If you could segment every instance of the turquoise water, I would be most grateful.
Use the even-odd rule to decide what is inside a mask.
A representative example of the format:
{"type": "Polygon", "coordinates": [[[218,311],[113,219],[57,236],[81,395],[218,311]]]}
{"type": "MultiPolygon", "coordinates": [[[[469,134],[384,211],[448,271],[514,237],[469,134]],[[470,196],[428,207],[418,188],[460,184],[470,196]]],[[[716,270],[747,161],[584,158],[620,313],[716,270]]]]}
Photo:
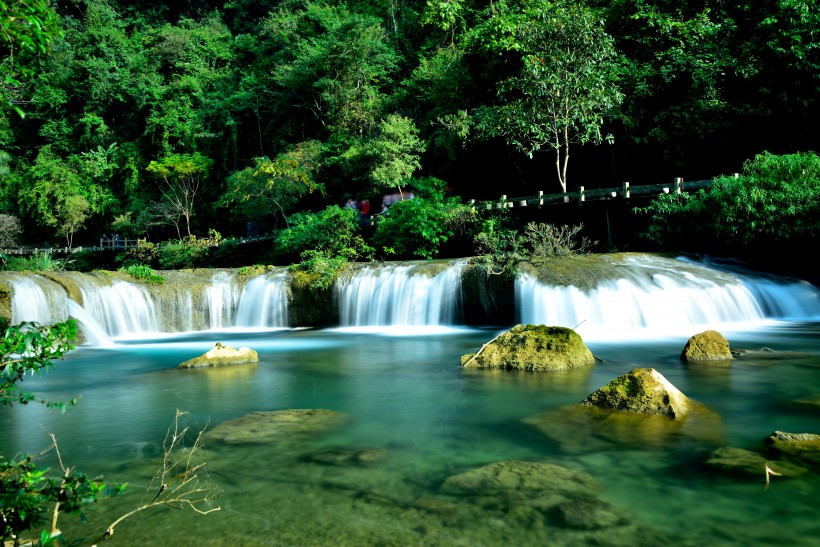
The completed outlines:
{"type": "Polygon", "coordinates": [[[704,464],[714,449],[727,446],[763,451],[762,440],[775,430],[820,433],[820,408],[795,405],[794,399],[820,394],[820,323],[772,323],[753,331],[725,333],[734,349],[772,348],[773,352],[752,353],[726,366],[683,365],[678,359],[686,338],[652,341],[586,342],[601,362],[588,369],[559,374],[467,371],[458,366],[460,355],[474,351],[500,331],[493,329],[449,329],[401,337],[394,331],[275,330],[250,333],[208,333],[118,344],[115,348],[79,348],[43,377],[26,379],[23,387],[53,401],[80,396],[79,404],[65,415],[33,404],[0,412],[0,453],[37,452],[49,444],[48,432],[56,434],[64,462],[110,481],[129,482],[130,494],[93,505],[85,525],[75,516],[62,516],[61,527],[70,539],[94,540],[116,516],[135,507],[160,460],[162,441],[177,409],[189,412],[184,421],[194,431],[254,412],[288,409],[329,409],[346,415],[345,423],[323,434],[260,444],[228,445],[205,443],[210,478],[225,492],[216,503],[222,510],[206,515],[160,507],[137,515],[119,525],[107,545],[694,545],[820,545],[820,478],[815,469],[796,478],[775,477],[764,491],[764,476],[728,476],[704,464]],[[635,432],[585,430],[566,420],[561,411],[618,376],[640,366],[655,368],[687,395],[712,410],[714,420],[689,433],[648,429],[635,432]],[[599,484],[598,506],[604,506],[599,525],[571,525],[555,509],[511,500],[503,495],[459,496],[441,490],[447,477],[505,459],[548,462],[590,475],[599,484]],[[203,370],[177,370],[175,365],[210,349],[216,340],[235,346],[248,346],[259,351],[260,365],[203,370]],[[372,462],[332,461],[316,456],[379,448],[384,457],[372,462]],[[531,425],[537,415],[545,427],[531,425]]]}

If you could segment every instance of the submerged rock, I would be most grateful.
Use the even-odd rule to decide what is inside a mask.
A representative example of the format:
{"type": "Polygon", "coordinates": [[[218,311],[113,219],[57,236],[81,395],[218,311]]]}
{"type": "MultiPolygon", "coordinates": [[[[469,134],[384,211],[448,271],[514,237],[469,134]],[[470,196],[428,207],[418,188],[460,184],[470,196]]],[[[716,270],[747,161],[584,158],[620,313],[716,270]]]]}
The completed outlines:
{"type": "Polygon", "coordinates": [[[291,441],[324,432],[337,427],[344,423],[348,419],[345,414],[323,409],[290,409],[277,411],[255,412],[220,424],[205,434],[205,440],[219,442],[227,444],[264,444],[276,441],[291,441]]]}
{"type": "Polygon", "coordinates": [[[334,466],[364,466],[379,463],[386,459],[389,455],[389,450],[382,448],[348,449],[344,448],[339,448],[316,453],[310,454],[304,458],[311,462],[334,466]]]}
{"type": "Polygon", "coordinates": [[[680,418],[686,415],[689,409],[689,399],[655,369],[649,368],[639,368],[617,378],[588,396],[581,404],[606,409],[622,410],[635,413],[648,414],[660,414],[675,418],[680,418]]]}
{"type": "Polygon", "coordinates": [[[191,368],[232,365],[249,364],[255,364],[259,361],[257,351],[244,347],[237,349],[230,346],[224,346],[218,341],[213,349],[200,356],[181,363],[177,368],[191,368]]]}
{"type": "Polygon", "coordinates": [[[719,332],[712,330],[707,330],[691,337],[687,342],[683,350],[680,358],[684,361],[728,361],[734,359],[727,339],[719,332]]]}
{"type": "Polygon", "coordinates": [[[812,407],[816,409],[820,410],[820,394],[809,396],[799,398],[792,401],[794,404],[807,407],[812,407]]]}
{"type": "Polygon", "coordinates": [[[791,433],[779,431],[775,431],[771,435],[764,439],[764,443],[772,450],[780,455],[791,457],[816,466],[820,464],[820,435],[809,433],[791,433]]]}
{"type": "Polygon", "coordinates": [[[599,530],[630,524],[631,517],[624,511],[606,502],[596,498],[584,497],[586,498],[572,499],[555,506],[550,512],[558,524],[569,528],[581,530],[599,530]]]}
{"type": "Polygon", "coordinates": [[[565,327],[538,325],[526,325],[520,324],[487,343],[477,353],[464,355],[461,359],[461,365],[470,368],[495,368],[540,371],[549,371],[564,370],[594,364],[595,359],[590,350],[586,347],[581,338],[574,330],[565,327]]]}
{"type": "Polygon", "coordinates": [[[547,462],[535,462],[511,460],[497,462],[450,477],[442,484],[441,491],[448,494],[480,496],[496,496],[509,499],[528,499],[544,494],[576,497],[593,495],[600,491],[600,485],[588,474],[547,462]]]}
{"type": "Polygon", "coordinates": [[[782,476],[800,476],[808,471],[804,468],[785,461],[773,461],[756,452],[734,447],[722,447],[712,452],[705,464],[716,469],[738,475],[745,475],[763,479],[766,467],[782,476]]]}

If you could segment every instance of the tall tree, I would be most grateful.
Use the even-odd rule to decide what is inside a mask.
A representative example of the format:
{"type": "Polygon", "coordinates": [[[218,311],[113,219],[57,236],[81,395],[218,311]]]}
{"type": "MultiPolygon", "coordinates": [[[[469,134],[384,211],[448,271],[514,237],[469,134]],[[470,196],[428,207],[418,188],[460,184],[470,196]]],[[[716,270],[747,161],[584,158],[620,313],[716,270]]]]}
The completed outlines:
{"type": "Polygon", "coordinates": [[[421,168],[420,155],[424,150],[424,144],[418,137],[418,130],[412,120],[403,116],[391,114],[380,123],[380,135],[373,141],[373,166],[371,172],[371,179],[376,186],[391,188],[395,187],[402,194],[402,186],[413,174],[417,170],[421,168]]]}
{"type": "Polygon", "coordinates": [[[567,191],[567,169],[571,143],[600,143],[603,139],[601,131],[605,118],[624,98],[617,85],[617,69],[613,39],[605,32],[603,21],[591,10],[583,5],[567,2],[552,3],[545,0],[524,0],[519,9],[509,8],[495,12],[479,31],[479,42],[483,47],[502,52],[515,52],[521,66],[517,73],[498,83],[498,104],[479,108],[476,113],[479,132],[488,137],[501,137],[530,157],[539,150],[550,149],[555,153],[558,181],[563,191],[567,191]]]}
{"type": "Polygon", "coordinates": [[[170,154],[157,161],[151,161],[147,168],[149,172],[156,174],[159,179],[162,194],[166,202],[175,214],[177,219],[176,224],[178,238],[182,239],[179,227],[179,218],[184,219],[188,238],[192,236],[191,227],[191,218],[195,212],[196,197],[200,190],[202,182],[212,164],[212,160],[197,153],[191,154],[170,154]]]}

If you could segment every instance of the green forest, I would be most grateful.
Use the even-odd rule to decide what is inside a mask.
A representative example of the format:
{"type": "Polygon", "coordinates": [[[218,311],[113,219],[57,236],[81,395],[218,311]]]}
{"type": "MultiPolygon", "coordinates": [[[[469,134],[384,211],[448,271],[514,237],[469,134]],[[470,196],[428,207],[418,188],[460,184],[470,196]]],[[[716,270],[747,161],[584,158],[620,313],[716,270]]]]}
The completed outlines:
{"type": "Polygon", "coordinates": [[[352,2],[309,0],[254,1],[3,0],[0,5],[0,231],[5,243],[92,245],[104,234],[180,243],[175,256],[158,265],[149,247],[132,262],[172,267],[190,265],[197,243],[213,244],[225,237],[275,233],[279,260],[439,256],[448,240],[493,232],[492,223],[476,224],[463,204],[468,200],[597,188],[668,181],[675,177],[697,180],[742,171],[744,163],[763,153],[792,154],[816,151],[820,68],[820,11],[814,0],[672,2],[667,0],[494,0],[363,0],[352,2]],[[363,231],[344,205],[347,199],[370,200],[373,214],[380,212],[382,195],[411,193],[419,199],[404,201],[375,230],[363,231]]]}

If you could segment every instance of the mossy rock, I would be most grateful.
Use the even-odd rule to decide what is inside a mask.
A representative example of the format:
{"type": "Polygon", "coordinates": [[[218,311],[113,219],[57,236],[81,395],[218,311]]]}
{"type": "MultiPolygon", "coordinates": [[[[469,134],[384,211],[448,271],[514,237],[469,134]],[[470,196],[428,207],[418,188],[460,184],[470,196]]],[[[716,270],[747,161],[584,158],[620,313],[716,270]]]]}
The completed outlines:
{"type": "Polygon", "coordinates": [[[681,354],[680,359],[684,361],[728,361],[734,359],[727,339],[719,332],[712,330],[707,330],[691,337],[687,342],[681,354]]]}
{"type": "Polygon", "coordinates": [[[320,275],[307,272],[296,270],[290,272],[288,287],[288,322],[291,327],[325,327],[339,325],[339,314],[337,298],[335,297],[333,285],[325,289],[313,285],[320,275]]]}
{"type": "Polygon", "coordinates": [[[494,368],[535,371],[550,371],[565,370],[594,364],[595,358],[574,330],[565,327],[538,325],[525,325],[521,324],[498,336],[475,353],[462,356],[460,365],[470,368],[494,368]]]}
{"type": "Polygon", "coordinates": [[[245,347],[237,349],[230,346],[225,346],[217,342],[214,348],[202,355],[186,361],[180,364],[177,368],[190,368],[255,364],[259,361],[258,354],[255,350],[245,347]]]}
{"type": "Polygon", "coordinates": [[[639,368],[617,378],[588,396],[581,404],[606,409],[620,410],[643,414],[657,414],[664,415],[674,418],[680,418],[686,415],[689,409],[689,399],[655,369],[649,368],[639,368]]]}

